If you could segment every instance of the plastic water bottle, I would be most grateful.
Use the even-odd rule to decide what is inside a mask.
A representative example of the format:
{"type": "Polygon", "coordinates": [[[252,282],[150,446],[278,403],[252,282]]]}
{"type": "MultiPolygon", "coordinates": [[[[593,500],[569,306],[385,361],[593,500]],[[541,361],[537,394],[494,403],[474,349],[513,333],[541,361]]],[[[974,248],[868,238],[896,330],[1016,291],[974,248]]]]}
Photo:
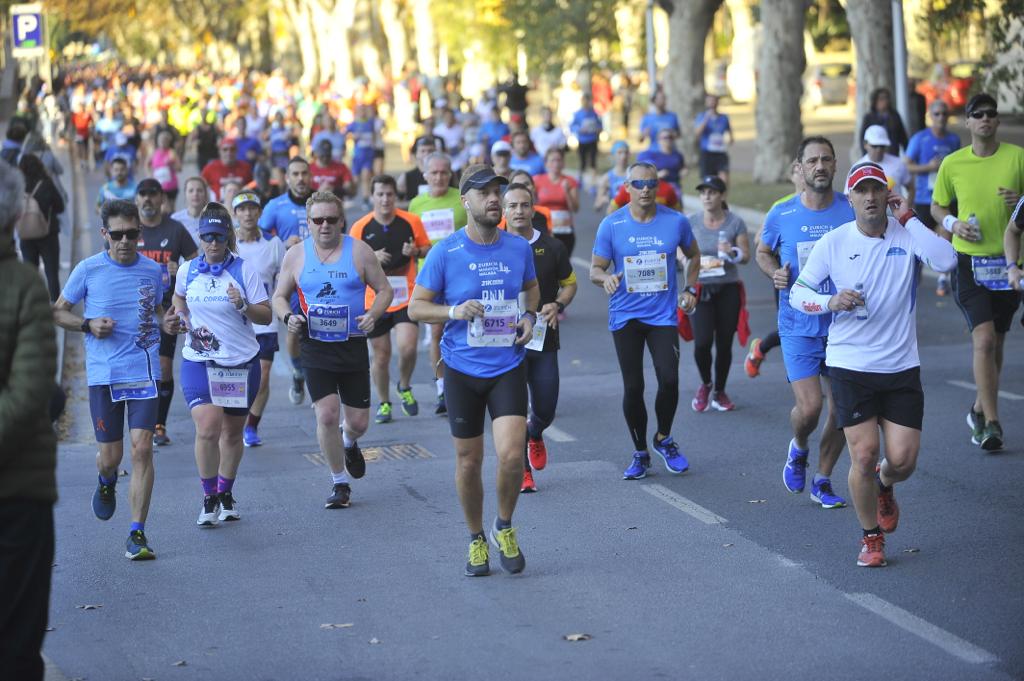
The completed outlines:
{"type": "Polygon", "coordinates": [[[868,311],[866,305],[866,300],[864,297],[864,283],[857,283],[855,286],[856,291],[861,295],[862,300],[865,300],[865,305],[857,306],[855,310],[855,316],[857,320],[866,320],[868,317],[868,311]]]}
{"type": "Polygon", "coordinates": [[[967,223],[971,226],[973,236],[980,241],[981,238],[980,227],[976,214],[972,213],[969,216],[967,223]]]}
{"type": "Polygon", "coordinates": [[[729,260],[731,255],[729,251],[729,240],[727,230],[720,230],[718,233],[718,258],[724,260],[729,260]]]}

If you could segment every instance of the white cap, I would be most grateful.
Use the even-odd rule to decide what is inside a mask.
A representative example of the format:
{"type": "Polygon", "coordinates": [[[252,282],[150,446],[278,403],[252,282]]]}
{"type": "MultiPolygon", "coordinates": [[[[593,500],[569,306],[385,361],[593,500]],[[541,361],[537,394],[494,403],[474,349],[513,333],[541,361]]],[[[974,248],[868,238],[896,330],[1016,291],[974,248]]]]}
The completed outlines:
{"type": "Polygon", "coordinates": [[[880,125],[872,125],[865,130],[864,141],[867,145],[876,146],[890,146],[891,142],[886,129],[880,125]]]}
{"type": "Polygon", "coordinates": [[[490,155],[493,156],[498,153],[511,153],[511,146],[508,142],[499,139],[493,143],[490,151],[490,155]]]}

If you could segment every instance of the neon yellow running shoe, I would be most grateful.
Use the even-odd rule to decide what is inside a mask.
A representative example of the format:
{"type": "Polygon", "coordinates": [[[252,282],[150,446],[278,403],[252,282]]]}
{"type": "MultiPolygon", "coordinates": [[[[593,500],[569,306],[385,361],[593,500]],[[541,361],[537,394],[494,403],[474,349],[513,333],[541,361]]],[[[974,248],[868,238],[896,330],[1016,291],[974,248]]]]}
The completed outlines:
{"type": "Polygon", "coordinates": [[[469,547],[469,558],[466,566],[465,575],[473,577],[486,576],[490,573],[489,566],[489,553],[488,544],[482,534],[474,538],[469,547]]]}
{"type": "Polygon", "coordinates": [[[490,539],[492,544],[500,550],[500,563],[503,569],[512,574],[520,573],[525,567],[525,559],[517,543],[515,528],[498,529],[495,523],[490,532],[490,539]]]}

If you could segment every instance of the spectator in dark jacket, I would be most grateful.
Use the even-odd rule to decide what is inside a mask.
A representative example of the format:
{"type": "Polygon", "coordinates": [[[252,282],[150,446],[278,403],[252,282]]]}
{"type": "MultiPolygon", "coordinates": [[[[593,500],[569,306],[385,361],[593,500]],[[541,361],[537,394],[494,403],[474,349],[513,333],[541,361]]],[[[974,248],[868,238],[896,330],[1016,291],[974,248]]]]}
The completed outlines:
{"type": "Polygon", "coordinates": [[[871,94],[870,110],[864,115],[860,128],[859,135],[862,153],[867,153],[863,141],[865,132],[870,125],[880,125],[886,129],[891,143],[887,151],[891,154],[898,157],[902,155],[902,149],[906,148],[908,141],[908,136],[903,122],[898,111],[892,107],[892,97],[890,91],[886,88],[877,88],[871,94]]]}
{"type": "Polygon", "coordinates": [[[28,129],[22,121],[18,120],[12,120],[8,126],[6,138],[0,147],[0,159],[15,167],[18,165],[18,161],[21,154],[24,141],[28,133],[28,129]]]}
{"type": "Polygon", "coordinates": [[[64,199],[39,158],[33,154],[23,154],[18,164],[23,176],[27,193],[35,199],[49,224],[48,236],[37,239],[20,241],[22,257],[25,262],[38,268],[40,259],[42,259],[51,301],[55,301],[60,293],[59,270],[60,243],[59,238],[59,216],[65,209],[64,199]]]}
{"type": "Polygon", "coordinates": [[[0,292],[0,412],[0,560],[0,677],[35,681],[43,679],[44,668],[40,652],[47,623],[54,544],[53,505],[56,500],[56,438],[50,422],[50,403],[54,384],[56,349],[54,327],[46,290],[36,271],[17,261],[13,240],[13,230],[24,190],[22,178],[15,168],[0,162],[0,292]]]}

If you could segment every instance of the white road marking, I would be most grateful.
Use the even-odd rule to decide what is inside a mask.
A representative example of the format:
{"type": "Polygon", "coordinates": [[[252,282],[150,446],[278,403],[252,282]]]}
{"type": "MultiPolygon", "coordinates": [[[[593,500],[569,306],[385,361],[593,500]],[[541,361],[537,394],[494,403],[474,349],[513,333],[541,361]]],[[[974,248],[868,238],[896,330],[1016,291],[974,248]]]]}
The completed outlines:
{"type": "Polygon", "coordinates": [[[661,484],[642,484],[641,489],[648,493],[704,523],[711,525],[728,523],[726,519],[690,500],[670,490],[661,484]]]}
{"type": "MultiPolygon", "coordinates": [[[[976,391],[977,389],[976,385],[970,382],[957,380],[948,380],[947,383],[954,386],[963,388],[972,391],[976,391]]],[[[1024,400],[1024,396],[1011,392],[1000,390],[998,392],[998,396],[1004,399],[1015,401],[1024,400]]]]}
{"type": "Polygon", "coordinates": [[[942,649],[946,652],[964,661],[975,664],[993,664],[999,662],[999,658],[995,655],[887,601],[869,593],[857,593],[853,594],[844,594],[846,598],[897,626],[942,649]]]}
{"type": "Polygon", "coordinates": [[[553,426],[548,426],[544,431],[544,436],[549,438],[554,441],[559,442],[572,442],[578,439],[572,435],[553,426]]]}
{"type": "Polygon", "coordinates": [[[576,266],[585,269],[589,271],[590,265],[591,267],[591,262],[580,257],[572,256],[571,259],[571,263],[576,266]]]}

